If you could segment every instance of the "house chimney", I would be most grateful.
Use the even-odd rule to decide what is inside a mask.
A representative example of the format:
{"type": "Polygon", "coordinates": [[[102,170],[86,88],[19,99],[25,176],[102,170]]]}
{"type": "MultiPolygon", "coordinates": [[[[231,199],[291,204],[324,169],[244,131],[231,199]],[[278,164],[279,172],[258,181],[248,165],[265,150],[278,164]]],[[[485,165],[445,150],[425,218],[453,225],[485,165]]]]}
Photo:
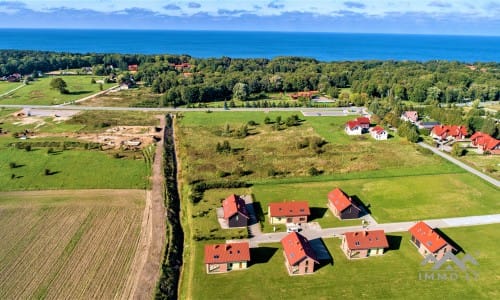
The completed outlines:
{"type": "Polygon", "coordinates": [[[226,251],[230,249],[231,249],[231,245],[227,244],[226,245],[226,251]]]}
{"type": "Polygon", "coordinates": [[[367,236],[368,234],[368,232],[366,231],[364,231],[364,236],[367,236]]]}

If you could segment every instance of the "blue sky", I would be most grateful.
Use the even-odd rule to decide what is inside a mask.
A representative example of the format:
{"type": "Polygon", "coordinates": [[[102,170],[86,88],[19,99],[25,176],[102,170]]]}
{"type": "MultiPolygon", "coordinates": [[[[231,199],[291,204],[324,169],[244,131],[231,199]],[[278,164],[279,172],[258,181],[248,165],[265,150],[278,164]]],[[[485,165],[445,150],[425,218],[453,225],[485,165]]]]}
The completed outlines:
{"type": "Polygon", "coordinates": [[[381,0],[355,0],[351,1],[319,0],[312,1],[302,0],[273,0],[259,1],[214,0],[202,1],[192,0],[184,1],[154,0],[148,1],[134,0],[16,0],[12,1],[0,1],[0,28],[109,28],[132,29],[223,30],[301,31],[328,32],[402,33],[429,34],[500,35],[500,0],[453,1],[447,0],[419,0],[415,1],[381,0]]]}

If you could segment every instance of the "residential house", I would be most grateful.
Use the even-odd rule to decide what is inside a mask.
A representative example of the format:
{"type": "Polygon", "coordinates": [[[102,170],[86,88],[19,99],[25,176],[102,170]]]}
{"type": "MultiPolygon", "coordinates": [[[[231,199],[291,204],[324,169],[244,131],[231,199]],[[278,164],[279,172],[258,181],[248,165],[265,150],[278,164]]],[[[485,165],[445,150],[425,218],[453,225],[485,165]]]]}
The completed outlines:
{"type": "Polygon", "coordinates": [[[361,135],[363,131],[363,129],[360,124],[356,121],[348,121],[345,125],[345,130],[348,135],[361,135]]]}
{"type": "Polygon", "coordinates": [[[295,223],[293,224],[307,223],[308,218],[310,215],[310,210],[307,201],[296,201],[292,202],[270,203],[268,206],[268,213],[269,219],[271,224],[278,224],[295,223]]]}
{"type": "Polygon", "coordinates": [[[405,111],[401,116],[401,120],[406,121],[408,121],[414,124],[418,121],[418,112],[416,111],[405,111]]]}
{"type": "Polygon", "coordinates": [[[320,92],[316,91],[304,91],[302,92],[298,92],[290,95],[291,98],[296,100],[297,99],[303,97],[301,98],[311,99],[320,92]]]}
{"type": "Polygon", "coordinates": [[[249,217],[248,210],[247,212],[245,201],[240,197],[234,194],[232,194],[225,199],[222,203],[223,213],[224,213],[223,217],[227,222],[229,227],[246,227],[248,223],[249,217]]]}
{"type": "Polygon", "coordinates": [[[175,69],[180,71],[181,70],[188,69],[192,66],[188,63],[185,62],[180,64],[175,64],[173,65],[175,69]]]}
{"type": "Polygon", "coordinates": [[[420,221],[409,229],[411,236],[411,241],[417,248],[420,254],[425,257],[430,254],[434,255],[437,260],[441,259],[445,254],[447,252],[455,250],[441,235],[424,222],[420,221]]]}
{"type": "Polygon", "coordinates": [[[128,65],[128,71],[133,72],[137,72],[138,70],[138,65],[136,64],[130,64],[132,65],[128,65]]]}
{"type": "Polygon", "coordinates": [[[11,82],[18,82],[20,81],[22,77],[21,74],[17,73],[14,73],[10,75],[5,78],[6,81],[11,82]]]}
{"type": "Polygon", "coordinates": [[[493,154],[500,154],[500,140],[494,138],[487,134],[480,132],[475,132],[470,138],[471,142],[471,146],[477,148],[477,152],[480,153],[485,153],[485,152],[493,154]]]}
{"type": "Polygon", "coordinates": [[[368,231],[352,232],[347,232],[343,235],[341,247],[345,254],[349,259],[361,258],[365,258],[371,256],[376,256],[384,254],[384,249],[388,248],[389,246],[384,230],[374,230],[368,231]]]}
{"type": "Polygon", "coordinates": [[[360,125],[363,131],[364,132],[368,132],[368,131],[370,127],[370,119],[367,117],[358,117],[357,119],[356,117],[356,122],[360,125]]]}
{"type": "Polygon", "coordinates": [[[368,130],[373,138],[377,140],[387,140],[388,138],[388,134],[386,130],[382,127],[378,125],[368,130]]]}
{"type": "Polygon", "coordinates": [[[285,264],[290,276],[291,275],[299,275],[310,274],[314,272],[314,265],[319,263],[316,254],[307,238],[296,232],[291,232],[280,241],[283,247],[283,251],[285,258],[285,264]]]}
{"type": "Polygon", "coordinates": [[[457,125],[436,125],[438,126],[434,126],[430,134],[431,137],[441,140],[463,140],[468,134],[467,129],[465,126],[457,125]]]}
{"type": "Polygon", "coordinates": [[[328,193],[328,206],[334,215],[340,219],[355,219],[360,217],[362,213],[362,209],[353,202],[351,197],[348,197],[340,188],[336,188],[328,193]]]}
{"type": "Polygon", "coordinates": [[[239,243],[215,244],[205,245],[205,255],[204,262],[206,266],[206,271],[208,274],[217,273],[223,273],[235,270],[242,270],[248,268],[248,264],[250,261],[250,250],[248,242],[237,242],[239,243]]]}

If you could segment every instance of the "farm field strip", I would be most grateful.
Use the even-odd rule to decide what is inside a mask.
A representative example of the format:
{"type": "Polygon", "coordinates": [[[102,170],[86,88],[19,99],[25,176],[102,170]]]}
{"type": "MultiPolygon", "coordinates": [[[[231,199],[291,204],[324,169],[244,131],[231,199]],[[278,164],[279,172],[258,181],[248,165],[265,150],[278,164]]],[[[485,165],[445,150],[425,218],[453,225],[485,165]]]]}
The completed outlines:
{"type": "Polygon", "coordinates": [[[74,298],[85,299],[96,298],[109,299],[122,297],[140,237],[144,203],[144,191],[138,190],[116,191],[110,190],[76,191],[48,191],[0,193],[0,240],[0,298],[34,298],[65,299],[74,298]],[[11,230],[4,230],[6,224],[11,230]],[[24,223],[15,222],[22,219],[24,223]]]}
{"type": "Polygon", "coordinates": [[[17,283],[9,288],[1,288],[8,294],[13,293],[14,298],[23,296],[15,293],[32,291],[30,284],[36,277],[31,275],[33,270],[39,270],[39,275],[37,279],[43,278],[49,270],[53,262],[57,261],[59,254],[64,250],[64,242],[68,241],[74,230],[74,225],[78,225],[73,211],[66,209],[57,209],[57,212],[49,212],[43,217],[51,217],[52,222],[43,222],[27,235],[16,247],[15,253],[19,253],[14,261],[5,264],[6,270],[2,271],[2,277],[0,277],[0,282],[11,283],[17,283]],[[42,259],[44,252],[55,254],[42,259]],[[18,283],[22,281],[23,289],[17,288],[18,283]],[[54,247],[47,250],[47,246],[54,247]],[[46,261],[50,264],[45,265],[46,261]]]}

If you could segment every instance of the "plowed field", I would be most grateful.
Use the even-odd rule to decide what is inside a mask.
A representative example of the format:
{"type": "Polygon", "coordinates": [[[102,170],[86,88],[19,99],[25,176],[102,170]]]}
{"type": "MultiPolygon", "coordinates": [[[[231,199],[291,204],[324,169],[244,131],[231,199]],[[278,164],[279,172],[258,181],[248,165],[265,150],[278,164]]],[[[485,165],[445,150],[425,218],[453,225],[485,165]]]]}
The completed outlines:
{"type": "Polygon", "coordinates": [[[0,299],[21,299],[36,298],[59,299],[110,299],[123,297],[141,233],[141,225],[146,196],[143,190],[75,190],[73,191],[49,191],[0,193],[0,299]]]}

